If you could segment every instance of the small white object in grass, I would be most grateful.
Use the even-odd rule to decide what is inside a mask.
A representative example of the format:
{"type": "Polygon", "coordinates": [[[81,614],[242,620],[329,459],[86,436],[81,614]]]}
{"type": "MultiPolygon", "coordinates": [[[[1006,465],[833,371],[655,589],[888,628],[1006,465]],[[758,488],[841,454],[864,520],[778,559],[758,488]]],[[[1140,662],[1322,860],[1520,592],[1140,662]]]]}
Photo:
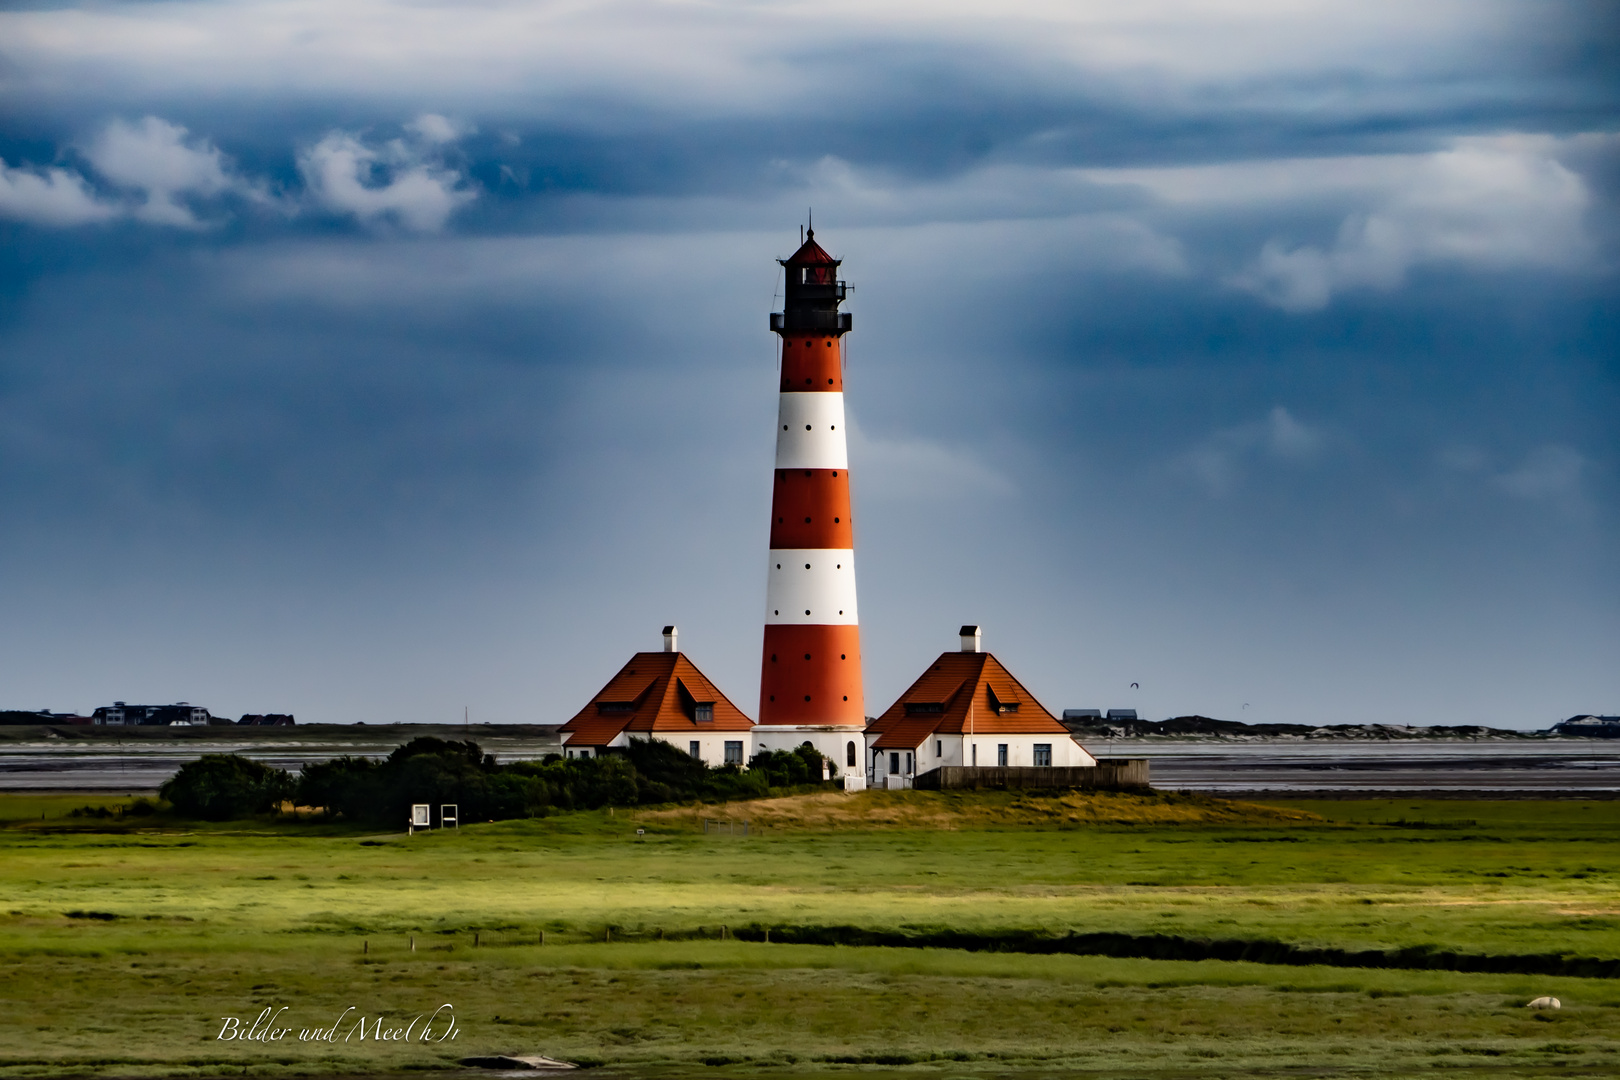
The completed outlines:
{"type": "Polygon", "coordinates": [[[1558,998],[1549,996],[1541,996],[1529,1002],[1526,1007],[1536,1009],[1561,1009],[1561,1003],[1558,998]]]}

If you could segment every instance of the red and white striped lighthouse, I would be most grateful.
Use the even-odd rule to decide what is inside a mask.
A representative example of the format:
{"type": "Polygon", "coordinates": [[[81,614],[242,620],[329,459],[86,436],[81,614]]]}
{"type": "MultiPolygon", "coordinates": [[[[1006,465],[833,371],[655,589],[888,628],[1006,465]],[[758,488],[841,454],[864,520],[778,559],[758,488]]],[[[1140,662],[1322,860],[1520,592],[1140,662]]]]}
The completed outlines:
{"type": "Polygon", "coordinates": [[[843,389],[843,335],[851,329],[851,315],[838,311],[847,287],[837,278],[840,263],[814,242],[813,227],[796,253],[782,263],[786,273],[784,310],[771,315],[770,329],[781,337],[781,371],[759,719],[754,735],[760,749],[790,749],[808,742],[834,762],[850,788],[864,786],[864,706],[843,389]]]}

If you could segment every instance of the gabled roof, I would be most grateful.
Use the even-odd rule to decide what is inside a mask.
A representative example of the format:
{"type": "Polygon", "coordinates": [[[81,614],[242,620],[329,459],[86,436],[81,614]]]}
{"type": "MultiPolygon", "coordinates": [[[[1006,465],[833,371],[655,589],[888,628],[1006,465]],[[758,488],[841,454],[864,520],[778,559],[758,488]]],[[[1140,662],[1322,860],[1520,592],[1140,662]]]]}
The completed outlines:
{"type": "Polygon", "coordinates": [[[891,706],[868,727],[868,735],[878,735],[873,748],[913,748],[935,734],[1049,734],[1068,737],[1070,733],[992,654],[981,652],[944,652],[891,706]]]}
{"type": "Polygon", "coordinates": [[[578,746],[605,746],[624,732],[669,735],[681,732],[750,731],[755,723],[738,709],[682,652],[642,652],[637,654],[573,717],[560,728],[566,744],[578,746]],[[712,704],[713,720],[700,722],[695,719],[697,704],[712,704]]]}

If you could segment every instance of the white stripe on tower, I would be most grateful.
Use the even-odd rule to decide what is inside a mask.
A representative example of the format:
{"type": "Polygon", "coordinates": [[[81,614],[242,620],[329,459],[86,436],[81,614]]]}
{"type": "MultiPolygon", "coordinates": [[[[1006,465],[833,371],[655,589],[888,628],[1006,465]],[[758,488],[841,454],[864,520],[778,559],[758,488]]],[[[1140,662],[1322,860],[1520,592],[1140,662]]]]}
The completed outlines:
{"type": "Polygon", "coordinates": [[[843,392],[785,392],[780,395],[776,458],[776,467],[794,469],[847,469],[847,459],[843,392]]]}
{"type": "Polygon", "coordinates": [[[801,625],[858,625],[853,549],[818,548],[814,549],[771,549],[768,581],[766,623],[801,625]]]}

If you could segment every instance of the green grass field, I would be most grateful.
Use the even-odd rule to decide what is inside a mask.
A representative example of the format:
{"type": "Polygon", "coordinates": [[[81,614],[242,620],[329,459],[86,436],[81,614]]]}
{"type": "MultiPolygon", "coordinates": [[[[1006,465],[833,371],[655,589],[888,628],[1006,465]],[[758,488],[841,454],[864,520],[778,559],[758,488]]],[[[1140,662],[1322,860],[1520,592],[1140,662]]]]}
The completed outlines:
{"type": "Polygon", "coordinates": [[[1424,947],[1482,957],[1554,955],[1620,959],[1620,802],[1329,802],[1250,807],[1179,797],[961,795],[918,791],[660,811],[577,814],[405,838],[304,821],[195,825],[161,818],[67,818],[87,798],[0,796],[0,998],[0,1075],[382,1074],[445,1066],[471,1053],[543,1053],[648,1075],[868,1071],[883,1068],[961,1075],[1093,1071],[1106,1076],[1234,1076],[1306,1069],[1306,1075],[1611,1075],[1620,1071],[1620,979],[782,943],[797,928],[849,927],[903,934],[1122,933],[1148,939],[1265,941],[1348,950],[1424,947]],[[356,1043],[219,1042],[220,1019],[283,1006],[294,1029],[328,1026],[347,1008],[406,1019],[452,1003],[460,1029],[453,1043],[356,1043]],[[749,836],[701,831],[703,818],[749,818],[749,836]],[[1564,999],[1556,1014],[1521,1007],[1541,993],[1564,999]]]}

